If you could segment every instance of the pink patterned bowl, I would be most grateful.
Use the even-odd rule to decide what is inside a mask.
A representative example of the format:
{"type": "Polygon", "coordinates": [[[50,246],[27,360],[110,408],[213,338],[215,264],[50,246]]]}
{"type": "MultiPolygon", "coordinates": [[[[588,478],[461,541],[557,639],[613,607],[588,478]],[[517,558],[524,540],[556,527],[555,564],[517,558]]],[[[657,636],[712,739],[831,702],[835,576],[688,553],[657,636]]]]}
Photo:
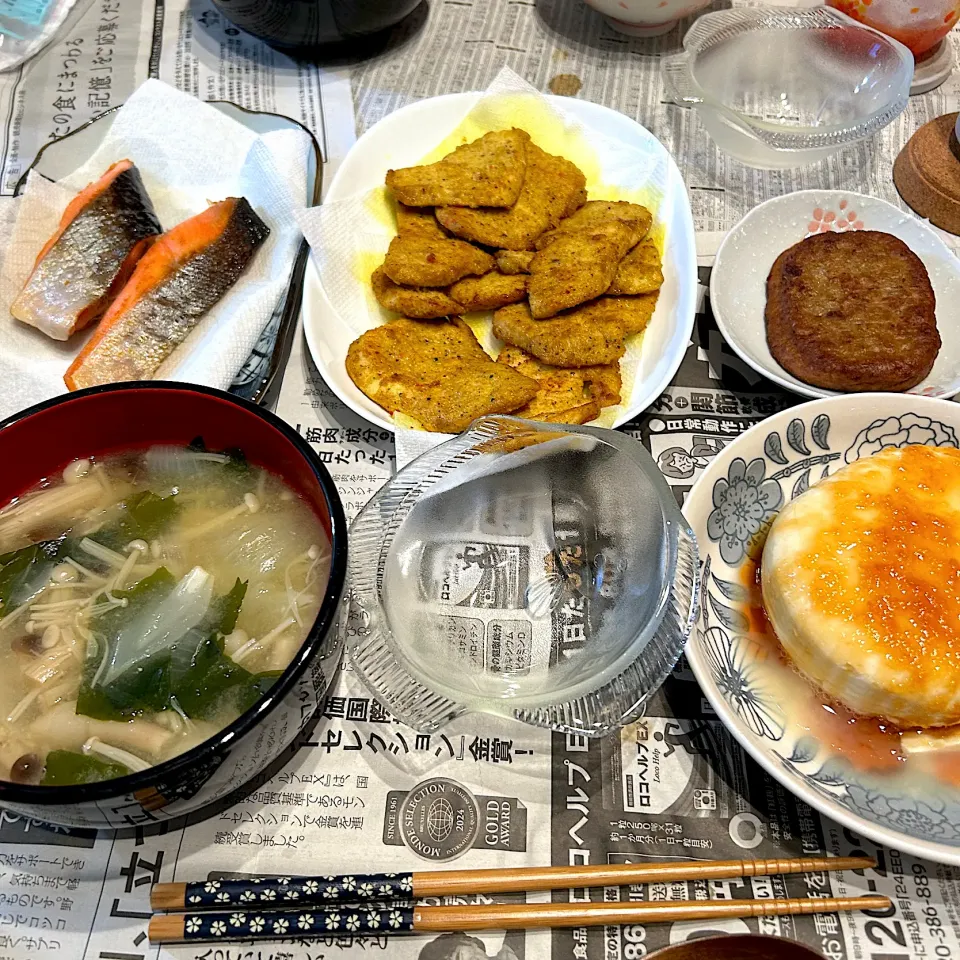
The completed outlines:
{"type": "Polygon", "coordinates": [[[641,37],[655,37],[669,32],[679,20],[711,5],[711,0],[584,0],[588,5],[604,15],[614,29],[626,35],[641,37]]]}
{"type": "Polygon", "coordinates": [[[803,190],[772,198],[752,209],[724,238],[715,259],[710,285],[711,306],[719,329],[729,346],[745,364],[738,369],[752,385],[760,382],[754,371],[793,393],[814,398],[837,396],[835,392],[804,383],[780,366],[770,352],[765,329],[766,279],[778,255],[811,234],[865,230],[889,233],[902,241],[923,261],[936,297],[936,322],[943,343],[928,378],[910,390],[910,394],[944,399],[960,395],[960,262],[943,240],[944,235],[928,223],[882,199],[843,191],[803,190]]]}

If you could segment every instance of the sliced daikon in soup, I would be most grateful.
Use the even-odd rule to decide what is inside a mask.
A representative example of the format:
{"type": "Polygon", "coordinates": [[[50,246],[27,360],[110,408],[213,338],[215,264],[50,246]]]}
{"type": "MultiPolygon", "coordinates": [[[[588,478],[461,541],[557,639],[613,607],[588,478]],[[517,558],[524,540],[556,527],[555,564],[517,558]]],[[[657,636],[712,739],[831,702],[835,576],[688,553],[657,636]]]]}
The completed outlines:
{"type": "Polygon", "coordinates": [[[104,688],[112,684],[123,674],[133,670],[140,674],[144,673],[144,664],[154,657],[163,656],[177,649],[206,616],[213,596],[213,576],[197,566],[174,586],[163,567],[145,580],[139,586],[152,582],[153,587],[135,615],[130,616],[129,601],[132,590],[126,596],[128,605],[113,611],[118,630],[109,641],[101,631],[102,616],[92,626],[93,636],[104,639],[103,643],[89,643],[88,660],[99,661],[91,682],[93,687],[104,688]],[[100,645],[104,648],[100,659],[100,645]]]}

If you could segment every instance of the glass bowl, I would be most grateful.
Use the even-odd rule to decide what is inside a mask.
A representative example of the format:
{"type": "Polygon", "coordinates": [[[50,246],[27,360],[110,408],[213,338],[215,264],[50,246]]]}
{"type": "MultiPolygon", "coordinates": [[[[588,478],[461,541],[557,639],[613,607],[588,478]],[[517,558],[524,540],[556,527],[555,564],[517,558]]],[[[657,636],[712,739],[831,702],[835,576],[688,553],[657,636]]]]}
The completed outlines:
{"type": "Polygon", "coordinates": [[[736,9],[708,13],[698,19],[684,37],[682,53],[664,58],[663,69],[668,98],[677,105],[694,107],[714,141],[725,152],[752,167],[776,169],[800,166],[818,161],[847,146],[877,133],[903,111],[908,100],[915,61],[907,47],[829,7],[806,9],[736,9]]]}
{"type": "Polygon", "coordinates": [[[598,428],[561,426],[496,416],[477,420],[468,431],[416,459],[370,501],[351,526],[350,607],[347,644],[354,669],[394,715],[419,731],[432,732],[467,711],[495,714],[562,731],[597,737],[635,718],[677,661],[695,618],[700,570],[696,542],[667,484],[640,443],[624,435],[598,428]]]}

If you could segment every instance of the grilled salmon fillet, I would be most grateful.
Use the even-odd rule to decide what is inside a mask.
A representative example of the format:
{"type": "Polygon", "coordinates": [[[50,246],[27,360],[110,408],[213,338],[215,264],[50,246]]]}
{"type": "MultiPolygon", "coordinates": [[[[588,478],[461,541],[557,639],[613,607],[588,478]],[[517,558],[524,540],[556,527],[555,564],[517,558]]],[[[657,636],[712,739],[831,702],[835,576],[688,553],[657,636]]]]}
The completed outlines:
{"type": "Polygon", "coordinates": [[[935,296],[924,264],[901,240],[889,234],[872,231],[815,234],[790,248],[777,258],[768,276],[765,315],[767,341],[774,358],[791,374],[806,383],[841,392],[875,391],[898,392],[907,390],[927,378],[941,346],[935,315],[935,296]]]}
{"type": "Polygon", "coordinates": [[[138,260],[162,231],[136,166],[129,160],[122,160],[112,165],[99,179],[82,190],[66,207],[56,231],[40,251],[33,270],[23,289],[11,305],[11,313],[17,320],[35,327],[53,339],[66,340],[74,333],[96,321],[125,283],[138,260]]]}
{"type": "Polygon", "coordinates": [[[162,363],[197,325],[204,314],[234,285],[270,231],[244,198],[229,198],[213,205],[164,234],[138,263],[130,279],[106,313],[97,330],[69,368],[64,379],[70,390],[106,383],[151,378],[162,363]]]}

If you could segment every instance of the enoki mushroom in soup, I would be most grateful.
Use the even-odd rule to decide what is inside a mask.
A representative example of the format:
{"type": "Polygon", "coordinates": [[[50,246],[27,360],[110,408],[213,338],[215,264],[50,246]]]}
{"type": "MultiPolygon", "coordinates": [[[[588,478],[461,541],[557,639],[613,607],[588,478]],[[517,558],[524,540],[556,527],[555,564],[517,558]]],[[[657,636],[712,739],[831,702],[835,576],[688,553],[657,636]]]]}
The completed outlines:
{"type": "Polygon", "coordinates": [[[201,743],[253,705],[292,661],[317,615],[328,579],[330,551],[326,532],[309,505],[277,477],[246,462],[240,453],[209,453],[199,443],[189,447],[157,447],[71,463],[55,478],[46,478],[0,511],[0,779],[21,783],[54,785],[87,783],[144,770],[201,743]]]}

